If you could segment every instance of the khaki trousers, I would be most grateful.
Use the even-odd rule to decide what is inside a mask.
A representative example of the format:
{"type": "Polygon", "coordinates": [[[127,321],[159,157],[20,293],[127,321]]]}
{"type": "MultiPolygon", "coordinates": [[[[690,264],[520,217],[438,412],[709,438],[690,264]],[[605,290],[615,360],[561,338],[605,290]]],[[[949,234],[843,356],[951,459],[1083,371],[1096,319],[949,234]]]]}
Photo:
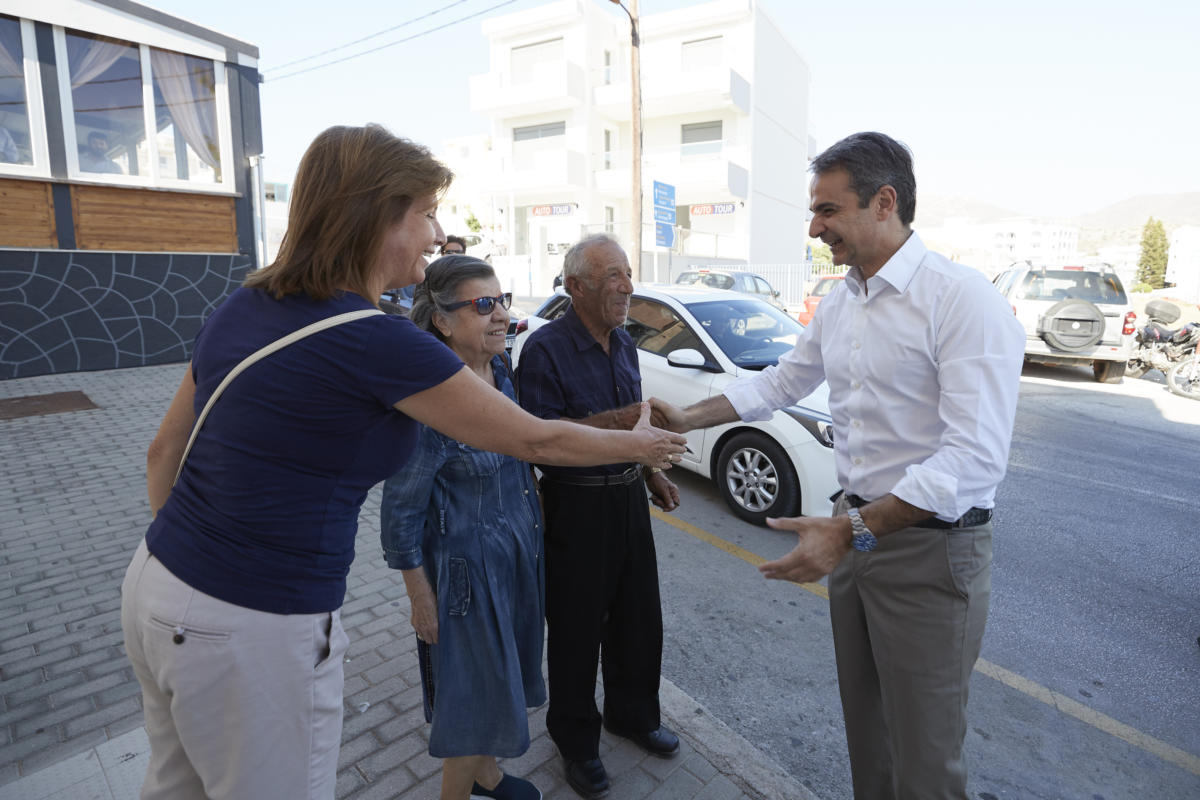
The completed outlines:
{"type": "Polygon", "coordinates": [[[333,799],[342,721],[343,657],[349,641],[341,626],[339,612],[287,615],[266,613],[230,604],[195,590],[175,577],[148,551],[143,540],[127,570],[122,589],[122,622],[126,651],[142,689],[145,721],[151,749],[150,763],[141,794],[142,800],[249,800],[329,800],[333,799]]]}
{"type": "MultiPolygon", "coordinates": [[[[855,797],[862,800],[966,800],[967,770],[963,752],[969,680],[980,650],[989,602],[992,523],[976,527],[951,530],[909,528],[880,538],[877,550],[867,553],[851,550],[833,571],[829,581],[831,619],[855,797]]],[[[835,507],[835,514],[845,512],[844,498],[835,507]]]]}

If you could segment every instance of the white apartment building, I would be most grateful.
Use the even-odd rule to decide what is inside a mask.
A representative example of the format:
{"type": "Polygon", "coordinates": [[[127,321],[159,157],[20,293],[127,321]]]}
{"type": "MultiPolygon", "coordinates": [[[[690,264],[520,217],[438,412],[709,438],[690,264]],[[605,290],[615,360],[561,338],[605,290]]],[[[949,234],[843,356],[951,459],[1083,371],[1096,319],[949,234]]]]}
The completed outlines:
{"type": "Polygon", "coordinates": [[[966,218],[947,218],[941,226],[920,229],[921,237],[931,248],[943,253],[953,260],[976,268],[988,275],[993,275],[1014,262],[1026,260],[1036,266],[1050,266],[1071,264],[1079,260],[1078,249],[1079,228],[1073,226],[1027,218],[1017,218],[995,222],[982,223],[966,218]]]}
{"type": "Polygon", "coordinates": [[[1168,261],[1166,275],[1166,281],[1176,284],[1170,295],[1186,301],[1200,303],[1200,226],[1182,226],[1171,233],[1169,240],[1168,261]]]}
{"type": "MultiPolygon", "coordinates": [[[[804,222],[807,205],[807,164],[815,149],[808,134],[809,69],[794,47],[753,0],[720,0],[640,18],[643,122],[643,273],[664,281],[690,263],[777,263],[803,260],[804,236],[793,233],[804,222]],[[654,181],[674,186],[674,244],[668,248],[655,245],[654,181]]],[[[485,21],[482,29],[490,44],[490,72],[470,78],[470,107],[491,119],[488,138],[449,141],[442,155],[460,177],[445,200],[462,217],[473,213],[506,255],[494,260],[508,286],[518,293],[545,293],[560,270],[564,249],[588,232],[608,230],[630,248],[632,208],[631,41],[629,19],[610,3],[597,0],[563,0],[485,21]]]]}

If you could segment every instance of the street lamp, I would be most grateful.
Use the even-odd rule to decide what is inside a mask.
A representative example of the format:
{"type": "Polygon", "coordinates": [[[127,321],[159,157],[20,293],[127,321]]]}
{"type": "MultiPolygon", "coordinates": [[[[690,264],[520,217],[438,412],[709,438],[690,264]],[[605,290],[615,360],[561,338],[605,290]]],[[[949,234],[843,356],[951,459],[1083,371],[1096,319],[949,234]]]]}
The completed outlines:
{"type": "Polygon", "coordinates": [[[633,196],[632,231],[632,273],[641,280],[645,280],[641,270],[642,242],[642,110],[640,80],[640,40],[638,22],[638,0],[629,0],[630,8],[619,0],[609,0],[621,7],[629,17],[631,25],[631,89],[632,107],[631,111],[632,143],[632,192],[633,196]]]}

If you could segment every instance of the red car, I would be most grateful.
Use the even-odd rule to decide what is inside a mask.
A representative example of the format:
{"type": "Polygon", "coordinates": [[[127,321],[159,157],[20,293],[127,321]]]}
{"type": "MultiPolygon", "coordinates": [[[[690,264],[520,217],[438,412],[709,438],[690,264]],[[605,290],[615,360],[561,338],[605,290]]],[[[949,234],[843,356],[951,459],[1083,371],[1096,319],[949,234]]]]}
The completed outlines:
{"type": "Polygon", "coordinates": [[[819,278],[811,293],[803,299],[804,308],[797,314],[798,321],[806,325],[810,323],[817,307],[823,297],[827,295],[845,278],[843,275],[827,276],[819,278]]]}

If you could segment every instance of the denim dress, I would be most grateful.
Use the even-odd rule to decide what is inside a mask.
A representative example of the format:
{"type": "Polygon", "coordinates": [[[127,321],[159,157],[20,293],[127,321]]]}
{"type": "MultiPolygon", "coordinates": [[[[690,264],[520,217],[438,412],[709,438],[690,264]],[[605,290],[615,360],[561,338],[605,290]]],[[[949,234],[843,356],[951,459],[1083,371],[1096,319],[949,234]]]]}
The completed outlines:
{"type": "MultiPolygon", "coordinates": [[[[526,708],[542,705],[547,697],[541,670],[544,629],[544,552],[541,510],[529,465],[514,458],[475,449],[422,425],[418,446],[407,466],[385,482],[381,512],[381,540],[388,565],[401,570],[423,566],[437,601],[438,644],[430,646],[432,682],[423,680],[427,721],[432,722],[429,753],[439,758],[473,755],[513,757],[523,754],[530,745],[526,708]]],[[[516,396],[505,361],[498,356],[491,361],[497,387],[513,400],[516,396]]]]}

